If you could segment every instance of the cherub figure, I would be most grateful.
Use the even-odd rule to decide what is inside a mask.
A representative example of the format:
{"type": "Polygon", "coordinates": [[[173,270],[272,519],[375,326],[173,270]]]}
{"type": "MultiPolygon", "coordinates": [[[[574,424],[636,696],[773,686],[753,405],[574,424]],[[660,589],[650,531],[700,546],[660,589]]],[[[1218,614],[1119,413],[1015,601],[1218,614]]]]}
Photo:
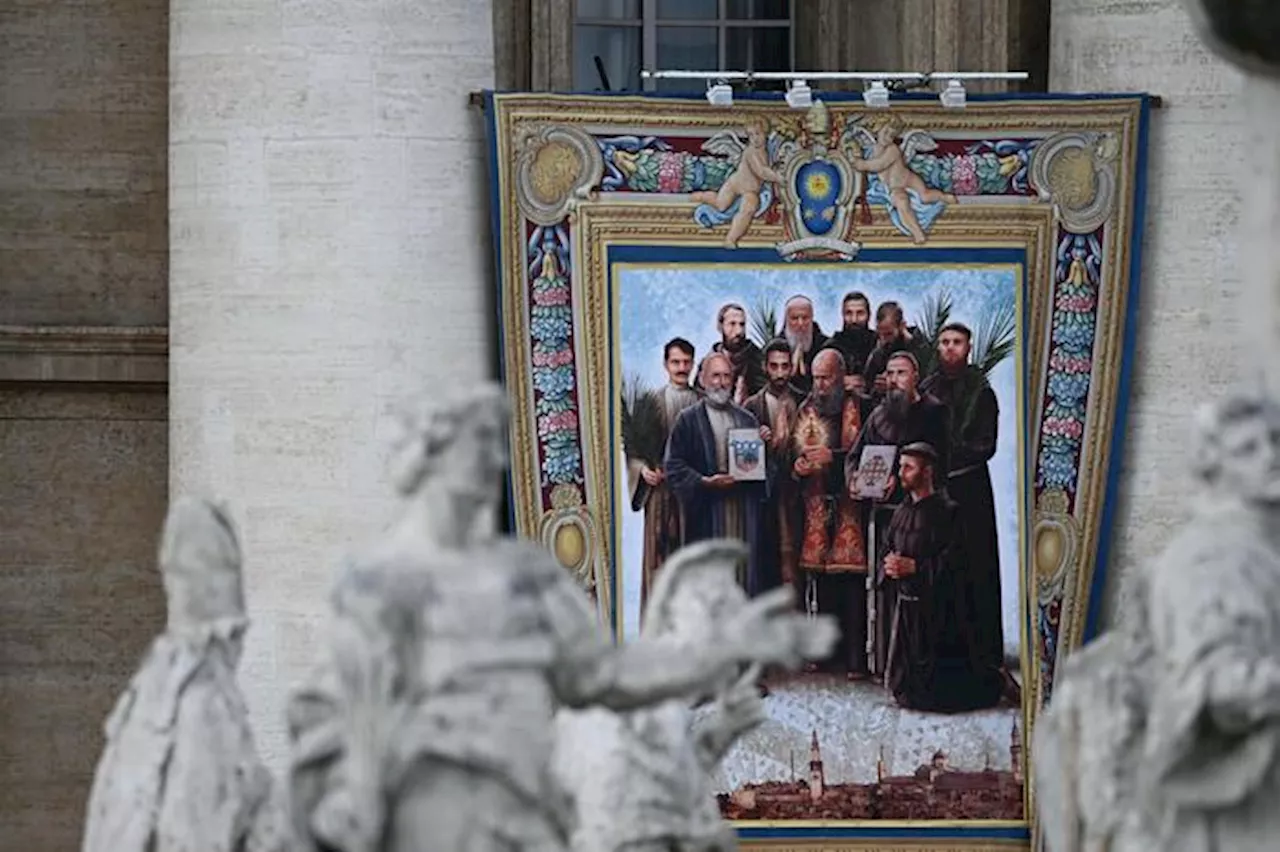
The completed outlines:
{"type": "Polygon", "coordinates": [[[169,508],[158,556],[168,603],[168,622],[106,722],[106,747],[98,765],[88,807],[82,852],[281,852],[290,848],[289,825],[281,789],[259,759],[235,674],[247,625],[241,583],[241,554],[234,527],[224,511],[211,502],[181,497],[169,508]]]}
{"type": "Polygon", "coordinates": [[[1260,392],[1237,394],[1201,410],[1197,417],[1195,514],[1152,564],[1135,567],[1119,627],[1067,659],[1050,705],[1036,726],[1035,761],[1042,830],[1048,852],[1147,852],[1259,852],[1275,848],[1280,828],[1280,614],[1280,408],[1260,392]]]}
{"type": "Polygon", "coordinates": [[[617,711],[635,710],[689,694],[734,665],[755,663],[797,666],[805,659],[828,651],[836,637],[835,624],[794,614],[790,593],[758,597],[712,626],[707,641],[694,650],[674,643],[643,640],[618,646],[599,624],[587,594],[549,552],[535,544],[497,535],[495,514],[507,461],[508,405],[502,387],[485,383],[439,394],[403,411],[393,459],[404,511],[381,538],[350,565],[336,586],[334,628],[326,660],[290,704],[290,726],[295,745],[291,779],[297,833],[314,852],[416,852],[422,848],[476,852],[563,852],[568,843],[568,807],[551,775],[556,709],[601,706],[617,711]]]}
{"type": "MultiPolygon", "coordinates": [[[[738,848],[732,828],[722,820],[711,783],[713,773],[735,740],[765,718],[758,684],[759,667],[726,666],[700,686],[663,703],[624,714],[605,710],[563,711],[557,721],[557,769],[576,804],[577,819],[572,836],[573,852],[728,852],[738,848]]],[[[748,598],[736,579],[737,566],[747,557],[746,547],[739,542],[712,539],[682,548],[667,561],[646,607],[642,636],[647,640],[699,654],[705,642],[714,641],[711,625],[742,610],[748,598]]]]}
{"type": "Polygon", "coordinates": [[[763,209],[762,196],[767,181],[779,186],[786,180],[771,164],[768,147],[768,127],[763,119],[753,119],[746,124],[747,142],[745,148],[733,132],[717,133],[702,146],[710,153],[726,156],[736,163],[736,168],[716,191],[698,191],[691,193],[691,198],[696,202],[710,206],[714,212],[723,215],[706,217],[709,224],[721,224],[723,220],[729,219],[730,225],[724,244],[726,248],[735,248],[746,233],[753,219],[763,209]]]}
{"type": "MultiPolygon", "coordinates": [[[[884,198],[896,226],[918,244],[926,243],[925,229],[920,220],[922,214],[931,222],[941,211],[942,205],[957,203],[957,196],[927,186],[923,179],[910,168],[910,160],[917,152],[936,150],[937,144],[925,131],[915,130],[903,134],[901,147],[896,140],[896,131],[891,123],[884,123],[873,137],[868,128],[855,124],[846,131],[846,141],[856,143],[847,147],[852,167],[859,172],[875,174],[881,185],[884,198]]],[[[875,190],[868,188],[869,198],[875,190]]]]}

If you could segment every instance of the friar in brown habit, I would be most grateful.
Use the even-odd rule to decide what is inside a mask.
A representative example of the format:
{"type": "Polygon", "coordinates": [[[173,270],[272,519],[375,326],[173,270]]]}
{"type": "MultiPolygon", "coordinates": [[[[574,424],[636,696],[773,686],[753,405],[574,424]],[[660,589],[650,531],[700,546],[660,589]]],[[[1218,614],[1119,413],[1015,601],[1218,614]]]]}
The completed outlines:
{"type": "Polygon", "coordinates": [[[900,451],[899,476],[906,497],[894,512],[885,537],[886,554],[882,564],[883,581],[892,607],[885,683],[900,706],[927,712],[955,713],[995,707],[1006,688],[1002,671],[979,654],[966,606],[964,553],[955,504],[934,488],[937,454],[929,444],[911,443],[900,451]]]}

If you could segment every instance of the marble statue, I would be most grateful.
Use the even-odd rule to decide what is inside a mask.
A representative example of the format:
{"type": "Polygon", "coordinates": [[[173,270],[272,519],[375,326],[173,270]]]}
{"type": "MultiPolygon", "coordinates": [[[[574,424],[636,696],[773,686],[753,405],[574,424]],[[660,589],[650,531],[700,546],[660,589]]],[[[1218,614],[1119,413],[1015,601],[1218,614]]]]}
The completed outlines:
{"type": "Polygon", "coordinates": [[[345,567],[333,593],[333,630],[318,668],[289,703],[289,726],[294,749],[289,778],[296,831],[304,849],[328,852],[482,852],[512,850],[559,852],[568,847],[573,805],[552,772],[556,711],[562,707],[630,711],[699,693],[737,665],[796,665],[829,652],[838,635],[834,623],[794,613],[789,591],[753,599],[706,628],[699,647],[653,637],[617,646],[598,622],[586,593],[543,547],[494,534],[494,518],[507,459],[507,403],[500,386],[483,383],[451,393],[441,392],[403,412],[392,456],[404,510],[382,537],[345,567]]]}
{"type": "Polygon", "coordinates": [[[182,497],[172,504],[163,531],[158,557],[169,609],[166,631],[157,638],[106,723],[106,747],[98,764],[88,806],[82,852],[282,852],[289,847],[289,825],[281,788],[259,760],[236,675],[246,625],[241,579],[241,556],[235,528],[225,512],[211,502],[182,497]]]}
{"type": "Polygon", "coordinates": [[[1234,394],[1198,413],[1195,453],[1195,515],[1158,558],[1134,569],[1126,607],[1115,629],[1066,659],[1051,702],[1036,725],[1035,760],[1040,826],[1047,852],[1249,852],[1275,849],[1280,835],[1280,408],[1262,388],[1234,394]]]}
{"type": "Polygon", "coordinates": [[[1251,73],[1270,76],[1280,76],[1280,5],[1273,0],[1183,0],[1203,38],[1214,50],[1251,73]]]}
{"type": "MultiPolygon", "coordinates": [[[[576,805],[571,847],[576,852],[726,852],[737,849],[735,832],[721,818],[710,777],[735,740],[764,720],[763,700],[757,683],[760,667],[726,665],[697,690],[653,706],[620,714],[600,707],[581,711],[562,710],[557,720],[556,765],[576,805]]],[[[748,598],[736,578],[737,567],[747,559],[747,547],[736,541],[710,540],[683,547],[665,562],[646,607],[642,637],[649,641],[667,643],[696,652],[714,638],[712,625],[742,610],[748,598]]]]}

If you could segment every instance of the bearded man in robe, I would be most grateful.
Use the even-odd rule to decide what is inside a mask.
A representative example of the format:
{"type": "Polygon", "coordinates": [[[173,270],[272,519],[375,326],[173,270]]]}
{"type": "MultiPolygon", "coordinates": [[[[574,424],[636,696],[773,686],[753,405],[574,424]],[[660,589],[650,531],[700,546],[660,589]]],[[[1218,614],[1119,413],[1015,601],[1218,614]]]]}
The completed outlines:
{"type": "Polygon", "coordinates": [[[885,684],[901,707],[927,712],[954,713],[991,708],[1000,702],[1006,684],[1000,668],[980,659],[966,605],[966,575],[959,517],[955,504],[935,488],[936,452],[928,443],[909,443],[900,452],[899,477],[906,496],[893,514],[886,533],[882,577],[891,603],[890,632],[885,684]]]}
{"type": "Polygon", "coordinates": [[[668,442],[664,466],[666,481],[680,504],[685,540],[689,543],[715,538],[734,539],[748,543],[750,553],[742,582],[749,595],[756,595],[760,585],[758,551],[756,536],[761,501],[766,483],[758,481],[739,481],[729,474],[729,431],[735,429],[760,430],[760,425],[751,413],[732,402],[732,364],[727,355],[713,352],[704,359],[699,372],[705,398],[680,412],[668,442]]]}
{"type": "Polygon", "coordinates": [[[878,306],[876,312],[875,345],[866,360],[863,375],[868,392],[876,402],[882,400],[888,388],[886,372],[889,359],[899,352],[910,353],[918,363],[929,355],[928,342],[918,328],[907,325],[901,305],[894,301],[885,301],[878,306]]]}
{"type": "Polygon", "coordinates": [[[743,407],[759,421],[766,444],[767,479],[759,526],[760,581],[762,590],[782,584],[798,587],[795,509],[799,501],[796,485],[791,476],[792,456],[792,429],[797,405],[790,388],[791,348],[785,339],[779,338],[769,342],[764,351],[764,367],[768,383],[764,388],[746,400],[743,407]]]}
{"type": "MultiPolygon", "coordinates": [[[[639,460],[628,460],[628,470],[631,487],[631,509],[644,512],[641,602],[645,600],[659,570],[666,558],[684,543],[684,537],[679,504],[667,485],[662,467],[653,468],[639,460]]],[[[664,345],[664,367],[668,376],[668,383],[656,393],[663,413],[664,438],[668,438],[680,412],[697,402],[699,398],[690,381],[694,363],[695,347],[688,341],[677,336],[664,345]]]]}
{"type": "MultiPolygon", "coordinates": [[[[847,482],[852,483],[864,447],[871,445],[890,445],[901,448],[910,443],[923,442],[935,447],[941,468],[946,470],[949,464],[950,422],[947,406],[919,390],[919,364],[914,356],[906,352],[900,352],[890,357],[885,370],[885,396],[868,417],[856,445],[846,458],[847,482]]],[[[894,474],[886,480],[883,502],[900,503],[903,493],[894,474]]]]}
{"type": "Polygon", "coordinates": [[[993,487],[988,465],[997,448],[999,410],[996,396],[981,369],[969,363],[972,335],[970,329],[959,322],[945,325],[938,336],[938,368],[921,384],[921,392],[937,399],[948,407],[951,426],[948,468],[943,482],[949,498],[957,504],[966,566],[966,596],[980,654],[991,665],[1001,666],[1004,658],[1000,560],[993,487]]]}
{"type": "MultiPolygon", "coordinates": [[[[922,442],[934,447],[949,447],[949,412],[943,404],[918,391],[919,364],[909,352],[898,352],[889,359],[884,372],[886,392],[883,401],[877,405],[865,422],[857,444],[845,459],[846,486],[852,490],[864,447],[878,445],[896,447],[899,451],[908,444],[922,442]]],[[[868,519],[877,565],[884,556],[884,542],[874,538],[888,522],[891,509],[905,497],[898,478],[896,467],[887,474],[880,499],[869,506],[868,519]]],[[[882,583],[876,586],[874,643],[875,671],[883,673],[889,638],[889,609],[892,603],[882,583]]],[[[948,463],[945,450],[935,450],[939,458],[939,469],[946,469],[948,463]]]]}
{"type": "Polygon", "coordinates": [[[791,384],[799,401],[810,391],[812,383],[811,368],[816,353],[826,346],[828,339],[815,321],[812,300],[802,295],[794,295],[784,304],[784,335],[792,350],[792,369],[791,384]]]}
{"type": "Polygon", "coordinates": [[[733,366],[733,401],[741,405],[749,397],[759,392],[766,384],[763,362],[763,354],[758,346],[747,337],[747,313],[744,307],[737,303],[728,303],[721,307],[717,315],[717,327],[722,339],[713,346],[713,351],[723,353],[729,357],[733,366]]]}
{"type": "Polygon", "coordinates": [[[813,362],[811,391],[799,407],[792,433],[792,473],[800,490],[802,542],[798,568],[806,575],[810,607],[837,617],[842,636],[833,655],[819,666],[830,671],[842,671],[851,678],[864,678],[869,672],[865,650],[867,620],[866,575],[868,564],[859,511],[845,484],[845,457],[850,447],[856,443],[862,423],[857,400],[843,391],[844,359],[840,351],[830,347],[819,352],[813,362]]]}
{"type": "Polygon", "coordinates": [[[850,390],[854,379],[862,376],[867,360],[877,344],[877,334],[870,326],[871,311],[869,298],[861,291],[851,291],[844,296],[841,309],[843,325],[840,331],[832,336],[829,344],[840,350],[845,358],[846,390],[850,390]]]}

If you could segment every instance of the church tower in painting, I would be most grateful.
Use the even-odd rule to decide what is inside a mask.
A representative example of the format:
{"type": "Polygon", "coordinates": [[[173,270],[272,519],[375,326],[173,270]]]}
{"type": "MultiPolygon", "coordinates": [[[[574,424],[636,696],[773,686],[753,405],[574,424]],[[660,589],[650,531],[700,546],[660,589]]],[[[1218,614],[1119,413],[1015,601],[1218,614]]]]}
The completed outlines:
{"type": "Polygon", "coordinates": [[[822,798],[825,788],[825,776],[816,729],[812,733],[810,749],[809,778],[809,790],[811,799],[816,801],[822,798]]]}

